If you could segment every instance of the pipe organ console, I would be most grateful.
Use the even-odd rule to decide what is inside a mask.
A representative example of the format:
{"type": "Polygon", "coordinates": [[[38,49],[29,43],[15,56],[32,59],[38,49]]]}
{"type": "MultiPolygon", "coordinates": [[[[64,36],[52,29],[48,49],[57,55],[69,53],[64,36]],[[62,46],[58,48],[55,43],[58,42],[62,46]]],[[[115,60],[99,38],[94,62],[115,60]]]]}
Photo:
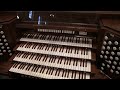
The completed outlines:
{"type": "Polygon", "coordinates": [[[0,43],[0,56],[2,56],[6,51],[10,55],[9,62],[9,66],[7,70],[9,77],[14,78],[25,78],[46,79],[100,79],[119,78],[120,70],[120,61],[119,63],[120,55],[120,44],[119,46],[120,40],[119,42],[120,34],[116,31],[105,27],[100,25],[99,22],[98,18],[94,15],[88,15],[91,17],[84,18],[87,16],[84,14],[73,13],[68,13],[62,12],[64,13],[54,12],[35,12],[31,11],[29,12],[17,13],[16,15],[16,19],[17,19],[16,23],[11,23],[15,21],[13,21],[7,26],[12,27],[14,27],[8,31],[8,29],[0,29],[0,38],[1,36],[0,43]],[[66,17],[68,17],[68,21],[70,22],[65,22],[67,21],[66,17]],[[16,25],[16,31],[14,31],[15,29],[14,25],[15,27],[16,25]],[[11,35],[11,37],[8,36],[11,35]]]}

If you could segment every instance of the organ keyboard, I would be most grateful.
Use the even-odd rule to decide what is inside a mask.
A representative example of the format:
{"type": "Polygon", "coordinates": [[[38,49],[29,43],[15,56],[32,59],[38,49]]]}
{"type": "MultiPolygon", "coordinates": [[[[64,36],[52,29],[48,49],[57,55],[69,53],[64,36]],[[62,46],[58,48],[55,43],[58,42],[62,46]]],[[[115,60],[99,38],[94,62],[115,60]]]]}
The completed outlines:
{"type": "Polygon", "coordinates": [[[59,69],[57,68],[44,66],[31,64],[25,63],[21,63],[17,62],[19,63],[14,63],[12,67],[11,67],[9,71],[12,72],[23,74],[32,76],[40,78],[51,79],[90,79],[90,74],[88,73],[86,73],[75,71],[64,69],[59,69]]]}
{"type": "Polygon", "coordinates": [[[52,44],[64,45],[68,46],[66,45],[72,46],[83,47],[92,48],[92,39],[83,37],[72,37],[68,36],[70,37],[66,36],[57,36],[53,35],[55,36],[51,35],[47,35],[35,34],[29,34],[25,33],[21,39],[20,40],[20,41],[33,42],[41,43],[52,44]],[[50,40],[52,41],[49,41],[50,40]]]}
{"type": "Polygon", "coordinates": [[[34,52],[35,53],[47,54],[61,56],[70,57],[75,58],[88,59],[92,59],[91,56],[91,50],[89,49],[85,49],[73,47],[69,47],[57,45],[42,44],[28,43],[24,42],[26,43],[22,43],[18,46],[17,50],[20,51],[34,52]]]}

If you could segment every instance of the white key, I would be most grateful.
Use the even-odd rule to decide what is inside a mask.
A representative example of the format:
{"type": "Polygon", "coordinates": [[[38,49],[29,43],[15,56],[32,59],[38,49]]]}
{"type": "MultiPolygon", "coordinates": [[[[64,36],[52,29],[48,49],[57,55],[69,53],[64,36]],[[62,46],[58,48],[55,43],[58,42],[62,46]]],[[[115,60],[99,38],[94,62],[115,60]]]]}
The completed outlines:
{"type": "Polygon", "coordinates": [[[34,56],[31,61],[31,63],[35,63],[36,62],[35,59],[37,55],[34,55],[34,56]]]}
{"type": "Polygon", "coordinates": [[[89,58],[87,59],[91,59],[91,50],[88,50],[88,51],[89,58]]]}
{"type": "Polygon", "coordinates": [[[84,47],[82,41],[84,39],[80,38],[81,47],[84,47]]]}
{"type": "Polygon", "coordinates": [[[84,62],[85,61],[81,60],[81,65],[80,70],[83,71],[84,71],[84,67],[83,66],[84,62]]]}
{"type": "Polygon", "coordinates": [[[63,70],[64,68],[67,69],[67,64],[66,66],[67,61],[64,57],[62,66],[63,70]]]}
{"type": "Polygon", "coordinates": [[[59,59],[58,57],[57,57],[54,64],[55,67],[59,67],[57,63],[59,59]]]}
{"type": "Polygon", "coordinates": [[[92,47],[92,39],[89,39],[90,43],[90,46],[88,47],[92,47]]]}
{"type": "Polygon", "coordinates": [[[59,76],[61,80],[63,77],[62,78],[63,70],[60,70],[59,76]]]}
{"type": "Polygon", "coordinates": [[[55,77],[56,70],[55,68],[52,75],[52,79],[56,78],[55,77]]]}
{"type": "Polygon", "coordinates": [[[76,70],[76,60],[74,60],[74,62],[73,69],[76,70]]]}
{"type": "Polygon", "coordinates": [[[31,70],[33,69],[34,65],[32,65],[29,70],[26,70],[26,75],[31,75],[32,77],[32,71],[31,70]]]}
{"type": "Polygon", "coordinates": [[[56,77],[58,79],[63,79],[58,75],[60,74],[60,70],[58,70],[56,77]]]}
{"type": "Polygon", "coordinates": [[[27,73],[26,72],[26,68],[27,68],[29,64],[26,64],[26,65],[22,71],[23,74],[27,73]]]}
{"type": "Polygon", "coordinates": [[[59,57],[59,62],[58,64],[57,62],[57,67],[61,67],[62,65],[60,63],[62,61],[59,57]]]}
{"type": "Polygon", "coordinates": [[[70,63],[71,69],[73,69],[73,64],[74,60],[72,58],[71,61],[71,65],[70,63]]]}
{"type": "Polygon", "coordinates": [[[84,47],[87,47],[85,41],[86,43],[86,38],[83,38],[84,43],[83,44],[84,47]]]}
{"type": "Polygon", "coordinates": [[[18,66],[16,67],[14,67],[13,71],[19,73],[18,67],[22,64],[21,63],[16,65],[18,66]]]}
{"type": "Polygon", "coordinates": [[[89,54],[87,49],[86,52],[86,59],[89,59],[89,54]]]}
{"type": "Polygon", "coordinates": [[[86,78],[84,73],[82,73],[83,77],[84,80],[86,78]]]}
{"type": "Polygon", "coordinates": [[[46,46],[44,46],[42,50],[42,54],[43,53],[47,52],[45,50],[46,46]]]}
{"type": "Polygon", "coordinates": [[[20,73],[24,74],[24,72],[23,72],[26,65],[27,64],[23,64],[22,67],[23,68],[19,70],[19,74],[20,73]],[[23,67],[24,65],[24,69],[23,67]]]}
{"type": "Polygon", "coordinates": [[[34,72],[34,68],[35,70],[37,66],[35,64],[34,67],[33,71],[30,72],[32,76],[35,76],[36,72],[34,72]]]}
{"type": "Polygon", "coordinates": [[[41,73],[43,78],[48,78],[48,75],[46,73],[48,69],[48,68],[45,67],[44,73],[43,70],[42,71],[43,73],[41,73]]]}
{"type": "Polygon", "coordinates": [[[83,71],[86,71],[86,67],[85,66],[86,62],[87,61],[83,60],[83,71]]]}
{"type": "Polygon", "coordinates": [[[79,76],[81,80],[82,78],[82,73],[80,71],[79,76]]]}
{"type": "Polygon", "coordinates": [[[51,66],[49,62],[50,57],[47,57],[47,58],[46,62],[43,62],[42,65],[49,66],[51,66]]]}
{"type": "Polygon", "coordinates": [[[68,56],[66,52],[67,48],[65,47],[62,54],[64,56],[68,56]]]}
{"type": "Polygon", "coordinates": [[[52,79],[53,75],[52,75],[54,70],[53,67],[50,73],[49,78],[50,79],[52,79]]]}
{"type": "Polygon", "coordinates": [[[30,53],[30,54],[25,61],[25,58],[24,61],[26,62],[30,61],[29,62],[32,60],[28,59],[31,57],[32,53],[30,53]]]}
{"type": "Polygon", "coordinates": [[[24,65],[23,63],[19,69],[18,69],[20,74],[21,72],[23,75],[22,71],[24,71],[22,69],[24,65]]]}
{"type": "Polygon", "coordinates": [[[56,72],[55,71],[56,75],[54,75],[54,79],[58,79],[57,73],[58,75],[58,69],[55,70],[56,72]]]}
{"type": "Polygon", "coordinates": [[[38,44],[34,50],[34,52],[38,52],[38,49],[36,49],[40,46],[38,44]]]}
{"type": "Polygon", "coordinates": [[[87,71],[91,72],[91,62],[89,61],[87,61],[87,71]]]}
{"type": "Polygon", "coordinates": [[[41,66],[38,72],[40,77],[43,78],[45,78],[45,74],[42,73],[43,69],[43,66],[41,66]],[[40,73],[40,71],[41,71],[41,72],[40,73]]]}
{"type": "Polygon", "coordinates": [[[90,74],[86,73],[86,79],[90,79],[90,74]]]}
{"type": "Polygon", "coordinates": [[[80,60],[77,60],[77,65],[75,69],[75,70],[79,70],[80,68],[80,60]]]}
{"type": "Polygon", "coordinates": [[[85,52],[86,54],[85,49],[83,49],[83,58],[87,59],[86,58],[85,52]]]}
{"type": "Polygon", "coordinates": [[[76,78],[74,79],[79,79],[79,72],[76,72],[76,78]]]}
{"type": "Polygon", "coordinates": [[[51,73],[53,72],[53,67],[52,69],[51,67],[50,72],[48,76],[49,79],[53,79],[50,77],[52,77],[51,73]]]}
{"type": "Polygon", "coordinates": [[[52,75],[49,75],[49,79],[54,79],[54,75],[53,75],[55,71],[54,70],[56,69],[52,69],[52,75]]]}
{"type": "Polygon", "coordinates": [[[86,47],[89,47],[88,38],[86,38],[86,47]]]}
{"type": "Polygon", "coordinates": [[[65,70],[63,68],[63,74],[61,78],[64,79],[65,79],[65,70]]]}
{"type": "Polygon", "coordinates": [[[39,64],[44,65],[49,64],[45,62],[46,56],[42,56],[44,57],[41,61],[40,59],[41,63],[39,64]],[[43,60],[44,58],[44,62],[43,60]]]}
{"type": "Polygon", "coordinates": [[[25,44],[24,45],[21,49],[24,48],[24,51],[27,51],[28,49],[24,47],[29,43],[27,43],[25,44]]]}
{"type": "Polygon", "coordinates": [[[58,57],[52,57],[53,59],[51,65],[52,66],[56,65],[54,66],[56,67],[57,66],[57,62],[56,61],[58,57]]]}
{"type": "Polygon", "coordinates": [[[44,58],[43,54],[41,58],[42,59],[38,58],[40,59],[39,64],[42,65],[43,65],[43,61],[42,61],[44,58]]]}
{"type": "Polygon", "coordinates": [[[37,66],[37,67],[34,74],[35,77],[38,77],[38,72],[36,71],[38,71],[40,66],[37,66]]]}
{"type": "Polygon", "coordinates": [[[63,43],[66,44],[68,37],[65,37],[65,39],[63,43]]]}
{"type": "Polygon", "coordinates": [[[23,66],[21,62],[21,64],[15,68],[15,72],[20,73],[21,73],[22,70],[19,68],[18,70],[18,68],[20,65],[23,66]]]}
{"type": "MultiPolygon", "coordinates": [[[[76,54],[75,55],[78,59],[80,56],[79,55],[79,51],[80,50],[76,49],[76,54]]],[[[70,56],[71,56],[71,55],[70,54],[70,56]]]]}
{"type": "Polygon", "coordinates": [[[68,79],[68,77],[67,77],[69,72],[70,71],[66,70],[66,74],[65,79],[68,79]]]}
{"type": "Polygon", "coordinates": [[[72,76],[72,71],[69,71],[69,75],[68,78],[71,79],[73,78],[71,78],[72,76]]]}
{"type": "Polygon", "coordinates": [[[12,60],[20,61],[21,62],[25,62],[26,59],[23,58],[23,55],[25,55],[25,53],[21,53],[23,54],[19,57],[16,57],[12,60]]]}
{"type": "Polygon", "coordinates": [[[26,75],[28,75],[27,72],[26,68],[31,65],[27,64],[24,69],[23,71],[22,69],[22,73],[26,75]]]}
{"type": "Polygon", "coordinates": [[[77,57],[77,55],[75,53],[75,48],[72,49],[72,54],[69,55],[70,57],[72,55],[72,57],[77,57]]]}
{"type": "Polygon", "coordinates": [[[43,68],[40,66],[37,72],[37,76],[41,78],[42,77],[42,73],[41,75],[40,70],[43,68]]]}
{"type": "Polygon", "coordinates": [[[84,49],[80,49],[81,53],[80,54],[80,58],[84,58],[84,49]]]}
{"type": "MultiPolygon", "coordinates": [[[[62,68],[71,69],[71,66],[69,65],[70,61],[70,59],[66,59],[67,61],[68,62],[64,65],[65,64],[61,64],[65,67],[62,68]]],[[[63,63],[65,60],[64,58],[63,63]]]]}
{"type": "Polygon", "coordinates": [[[66,59],[62,58],[61,65],[58,67],[65,68],[64,62],[65,60],[66,59]]]}
{"type": "Polygon", "coordinates": [[[72,79],[74,79],[75,75],[75,71],[74,70],[72,79]]]}

